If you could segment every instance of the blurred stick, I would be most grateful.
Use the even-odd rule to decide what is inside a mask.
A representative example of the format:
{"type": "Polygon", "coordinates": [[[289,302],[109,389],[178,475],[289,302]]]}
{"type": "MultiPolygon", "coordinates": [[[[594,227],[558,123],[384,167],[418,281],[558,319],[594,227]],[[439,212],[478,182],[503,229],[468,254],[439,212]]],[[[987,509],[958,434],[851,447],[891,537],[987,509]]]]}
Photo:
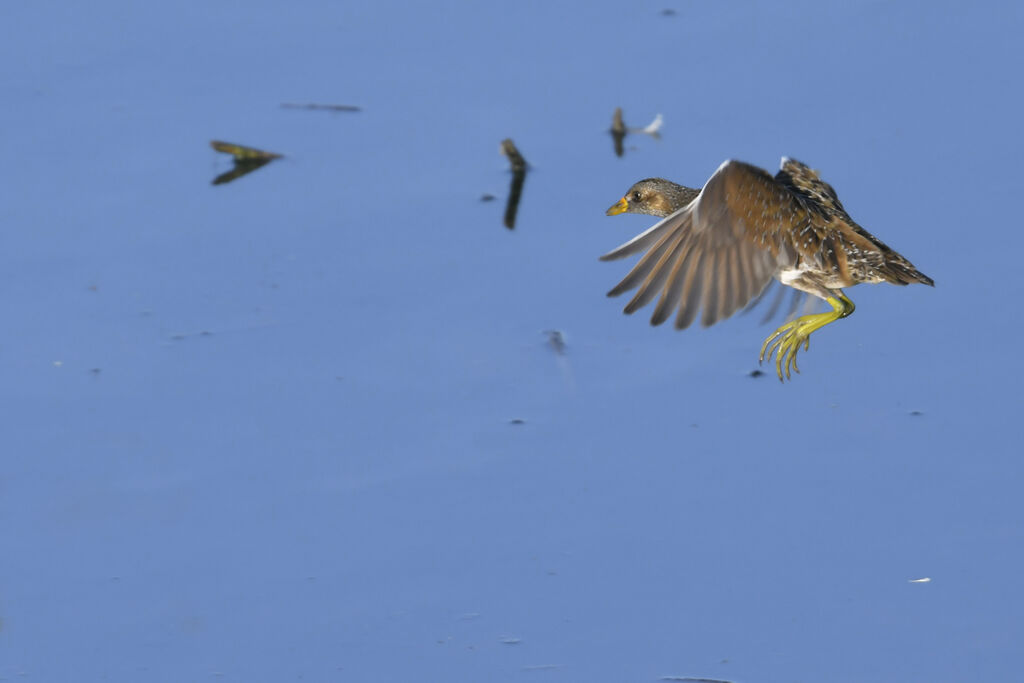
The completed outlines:
{"type": "Polygon", "coordinates": [[[210,142],[210,146],[217,151],[232,155],[234,160],[234,164],[231,170],[219,175],[212,181],[213,185],[225,184],[237,179],[259,168],[276,159],[282,158],[282,155],[255,148],[237,144],[214,140],[210,142]]]}
{"type": "Polygon", "coordinates": [[[247,161],[262,160],[269,161],[275,159],[282,158],[281,154],[269,152],[255,148],[221,141],[213,140],[209,145],[216,151],[233,155],[236,161],[247,161]]]}
{"type": "Polygon", "coordinates": [[[244,176],[260,168],[269,163],[273,159],[238,159],[236,158],[233,163],[233,169],[217,176],[211,183],[214,185],[226,184],[244,176]]]}
{"type": "Polygon", "coordinates": [[[504,226],[509,229],[514,229],[518,207],[521,197],[528,165],[510,137],[501,142],[501,151],[509,160],[512,172],[512,176],[508,200],[504,217],[504,226]]]}
{"type": "Polygon", "coordinates": [[[627,129],[624,123],[621,107],[617,107],[614,112],[612,125],[610,132],[613,138],[615,156],[622,157],[624,153],[624,146],[623,142],[627,133],[627,129]]]}
{"type": "Polygon", "coordinates": [[[290,109],[323,110],[343,112],[360,112],[361,108],[357,106],[340,104],[296,103],[282,103],[280,107],[290,109]]]}

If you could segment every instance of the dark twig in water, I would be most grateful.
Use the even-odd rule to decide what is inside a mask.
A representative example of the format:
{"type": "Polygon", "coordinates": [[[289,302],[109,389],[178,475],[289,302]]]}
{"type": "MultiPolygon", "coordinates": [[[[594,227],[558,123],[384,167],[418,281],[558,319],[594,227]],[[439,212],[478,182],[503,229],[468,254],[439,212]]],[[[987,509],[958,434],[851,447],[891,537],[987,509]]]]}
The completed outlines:
{"type": "Polygon", "coordinates": [[[362,111],[360,107],[352,105],[336,104],[300,103],[282,103],[280,107],[289,109],[322,110],[340,112],[358,112],[362,111]]]}
{"type": "Polygon", "coordinates": [[[217,151],[232,155],[234,159],[234,165],[231,170],[219,175],[212,181],[213,185],[225,184],[239,178],[260,168],[273,160],[282,158],[282,155],[242,145],[214,140],[210,142],[210,146],[217,151]]]}
{"type": "Polygon", "coordinates": [[[232,169],[219,175],[213,180],[211,184],[216,185],[225,184],[242,177],[256,170],[269,163],[273,159],[263,159],[241,160],[236,159],[232,169]]]}
{"type": "Polygon", "coordinates": [[[621,107],[617,107],[614,112],[612,126],[609,132],[613,138],[614,150],[617,157],[622,157],[624,153],[624,139],[627,134],[627,129],[624,123],[622,113],[621,107]]]}
{"type": "Polygon", "coordinates": [[[644,134],[656,139],[660,139],[660,130],[663,124],[663,118],[661,114],[657,114],[650,124],[644,127],[630,127],[626,126],[621,108],[617,107],[614,111],[613,116],[612,126],[609,131],[613,139],[615,155],[621,158],[624,154],[624,140],[627,135],[632,134],[644,134]]]}
{"type": "Polygon", "coordinates": [[[501,142],[501,153],[508,157],[513,172],[526,172],[527,168],[527,163],[525,159],[519,151],[514,143],[509,137],[501,142]]]}
{"type": "Polygon", "coordinates": [[[274,153],[247,146],[215,140],[209,143],[214,150],[232,155],[236,161],[245,161],[260,160],[269,161],[275,159],[282,158],[281,154],[274,153]]]}
{"type": "Polygon", "coordinates": [[[528,164],[511,139],[507,138],[501,142],[501,151],[509,160],[512,172],[512,177],[509,194],[504,217],[504,226],[509,229],[514,229],[517,212],[528,168],[528,164]]]}

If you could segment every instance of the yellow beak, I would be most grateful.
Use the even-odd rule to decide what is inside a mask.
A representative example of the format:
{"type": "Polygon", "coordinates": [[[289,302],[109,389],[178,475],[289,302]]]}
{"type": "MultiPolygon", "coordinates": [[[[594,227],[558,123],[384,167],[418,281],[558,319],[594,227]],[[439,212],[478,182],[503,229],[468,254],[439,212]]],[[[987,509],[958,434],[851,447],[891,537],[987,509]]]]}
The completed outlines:
{"type": "Polygon", "coordinates": [[[617,215],[628,211],[629,206],[626,197],[624,197],[606,211],[606,215],[611,216],[617,215]]]}

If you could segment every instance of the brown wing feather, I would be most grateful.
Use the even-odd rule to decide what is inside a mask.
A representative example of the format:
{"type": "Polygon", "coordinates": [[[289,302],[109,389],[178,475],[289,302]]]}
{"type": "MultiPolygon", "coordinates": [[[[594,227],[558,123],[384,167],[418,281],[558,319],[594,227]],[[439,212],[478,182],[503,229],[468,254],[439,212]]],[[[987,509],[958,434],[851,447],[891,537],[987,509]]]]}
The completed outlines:
{"type": "Polygon", "coordinates": [[[685,328],[695,319],[698,309],[702,309],[701,324],[708,326],[731,315],[760,294],[780,266],[791,265],[795,252],[788,241],[789,225],[804,220],[807,212],[797,199],[765,171],[741,162],[729,161],[722,165],[707,183],[696,200],[630,241],[602,257],[609,260],[649,249],[631,271],[608,295],[614,296],[639,286],[640,290],[624,310],[630,313],[648,304],[659,291],[661,296],[651,320],[652,324],[661,324],[673,309],[677,310],[676,327],[685,328]]]}
{"type": "Polygon", "coordinates": [[[659,325],[667,319],[676,306],[682,295],[682,290],[686,282],[685,274],[689,272],[695,251],[692,241],[686,244],[678,255],[669,275],[668,283],[662,291],[661,296],[650,321],[655,325],[659,325]]]}
{"type": "MultiPolygon", "coordinates": [[[[663,229],[656,233],[656,239],[646,240],[654,244],[621,282],[609,292],[607,296],[617,296],[636,287],[649,276],[650,272],[657,264],[669,246],[679,236],[675,230],[670,225],[668,230],[663,229]]],[[[638,241],[653,232],[654,228],[658,228],[669,219],[667,219],[650,230],[612,252],[603,256],[601,260],[610,260],[623,257],[616,252],[626,254],[635,252],[625,250],[638,241]]]]}
{"type": "Polygon", "coordinates": [[[685,233],[678,231],[671,234],[667,244],[662,254],[649,270],[649,274],[634,297],[629,303],[626,308],[630,313],[647,305],[664,289],[666,281],[670,274],[672,265],[676,262],[678,252],[685,247],[684,239],[685,233]]]}

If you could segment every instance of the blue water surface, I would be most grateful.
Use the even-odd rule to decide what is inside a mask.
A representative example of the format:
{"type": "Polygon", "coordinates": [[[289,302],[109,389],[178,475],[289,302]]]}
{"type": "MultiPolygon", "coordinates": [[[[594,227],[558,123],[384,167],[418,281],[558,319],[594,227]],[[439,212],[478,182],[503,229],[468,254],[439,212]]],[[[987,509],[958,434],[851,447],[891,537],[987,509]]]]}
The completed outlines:
{"type": "Polygon", "coordinates": [[[646,681],[691,676],[740,682],[1009,681],[1019,677],[1024,563],[1018,281],[1024,234],[1019,225],[1022,9],[1010,3],[614,2],[135,3],[9,2],[0,13],[0,109],[5,165],[0,212],[0,415],[0,679],[39,681],[646,681]],[[861,286],[848,291],[858,312],[817,334],[794,382],[751,376],[766,328],[756,314],[678,333],[620,313],[624,301],[604,298],[630,265],[596,258],[653,223],[648,217],[602,215],[636,179],[657,175],[698,186],[728,157],[774,169],[784,154],[818,167],[855,218],[936,280],[936,287],[861,286]],[[211,185],[232,163],[207,145],[216,138],[286,155],[230,184],[211,185]],[[511,175],[498,143],[512,137],[530,164],[514,231],[501,225],[511,175]],[[616,106],[635,127],[664,114],[662,139],[631,133],[618,159],[607,131],[616,106]],[[354,104],[359,113],[285,108],[284,103],[354,104]]]}

